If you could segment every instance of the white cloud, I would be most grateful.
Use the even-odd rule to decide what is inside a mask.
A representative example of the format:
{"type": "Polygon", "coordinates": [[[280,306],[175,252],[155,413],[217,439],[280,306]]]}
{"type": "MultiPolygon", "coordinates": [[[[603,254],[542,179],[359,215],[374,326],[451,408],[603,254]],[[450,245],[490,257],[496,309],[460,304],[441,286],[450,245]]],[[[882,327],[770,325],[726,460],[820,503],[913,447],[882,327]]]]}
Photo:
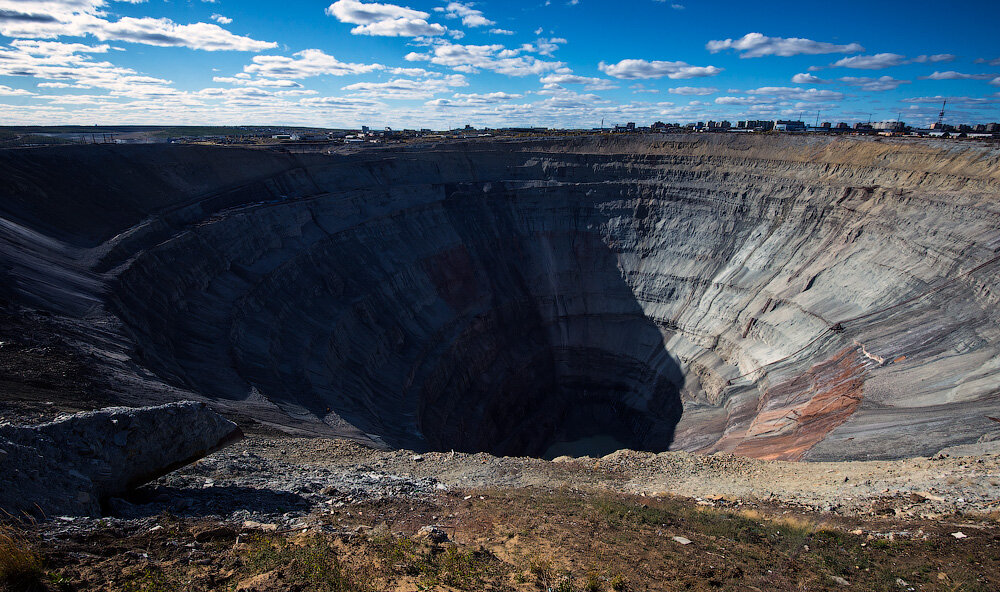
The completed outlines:
{"type": "Polygon", "coordinates": [[[80,37],[91,36],[103,41],[111,40],[166,47],[183,47],[211,51],[233,50],[238,51],[256,51],[276,47],[277,43],[261,41],[234,34],[212,23],[179,24],[167,18],[142,18],[126,17],[113,21],[107,20],[103,11],[106,0],[0,0],[0,35],[14,38],[49,39],[64,36],[80,37]]]}
{"type": "Polygon", "coordinates": [[[233,23],[233,19],[217,13],[216,14],[212,14],[210,18],[215,21],[221,24],[226,25],[233,23]]]}
{"type": "Polygon", "coordinates": [[[921,55],[912,59],[911,62],[916,63],[931,63],[950,62],[954,60],[956,56],[952,54],[936,54],[932,55],[921,55]]]}
{"type": "Polygon", "coordinates": [[[682,86],[668,89],[669,93],[674,94],[692,96],[703,96],[713,94],[720,91],[715,87],[698,87],[682,86]]]}
{"type": "Polygon", "coordinates": [[[438,36],[447,32],[447,28],[436,23],[429,23],[421,19],[394,19],[380,21],[365,25],[360,25],[350,30],[352,34],[358,35],[398,37],[438,36]]]}
{"type": "Polygon", "coordinates": [[[35,94],[31,92],[23,89],[17,89],[4,85],[0,85],[0,96],[30,96],[35,94]]]}
{"type": "Polygon", "coordinates": [[[751,58],[772,55],[780,56],[809,55],[836,53],[855,53],[864,51],[863,47],[856,43],[841,45],[801,38],[768,37],[760,33],[749,33],[738,39],[713,40],[706,43],[706,48],[713,53],[729,49],[737,50],[742,58],[751,58]]]}
{"type": "Polygon", "coordinates": [[[387,68],[385,71],[393,75],[401,76],[422,77],[441,76],[441,74],[421,68],[403,68],[396,67],[392,68],[387,68]]]}
{"type": "Polygon", "coordinates": [[[564,67],[564,63],[543,61],[529,55],[520,55],[524,49],[508,49],[499,44],[487,45],[471,45],[453,44],[446,41],[438,41],[429,52],[424,53],[412,52],[403,57],[408,61],[428,61],[435,64],[445,66],[464,73],[475,73],[482,69],[512,76],[541,75],[564,67]]]}
{"type": "Polygon", "coordinates": [[[896,66],[905,63],[905,56],[893,53],[878,53],[880,54],[854,56],[841,59],[830,65],[833,67],[842,67],[858,69],[882,69],[888,67],[896,66]]]}
{"type": "MultiPolygon", "coordinates": [[[[88,54],[107,53],[109,45],[89,46],[84,44],[29,40],[13,40],[9,47],[0,47],[0,76],[32,77],[39,80],[55,81],[67,88],[101,88],[113,90],[134,89],[138,91],[149,91],[153,86],[162,91],[170,81],[142,75],[132,69],[119,67],[105,61],[96,61],[88,54]]],[[[41,88],[56,88],[55,85],[41,88]]]]}
{"type": "Polygon", "coordinates": [[[881,91],[894,90],[904,84],[910,84],[910,81],[896,79],[890,76],[875,77],[845,77],[837,78],[840,82],[857,87],[865,91],[881,91]]]}
{"type": "Polygon", "coordinates": [[[775,97],[783,100],[812,101],[840,100],[845,97],[842,93],[834,91],[814,89],[804,89],[796,87],[761,87],[756,89],[746,90],[745,93],[752,95],[759,95],[775,97]]]}
{"type": "MultiPolygon", "coordinates": [[[[761,87],[744,91],[744,93],[752,96],[725,96],[714,99],[716,104],[725,105],[791,105],[790,101],[797,101],[796,105],[806,105],[810,103],[829,101],[838,101],[844,98],[843,93],[828,90],[810,89],[804,89],[796,87],[761,87]]],[[[730,92],[739,92],[731,89],[730,92]]]]}
{"type": "Polygon", "coordinates": [[[965,106],[994,105],[999,101],[992,100],[988,98],[963,96],[944,96],[939,95],[935,96],[913,97],[901,99],[902,102],[919,104],[923,103],[940,104],[946,99],[950,105],[955,104],[960,104],[965,106]]]}
{"type": "Polygon", "coordinates": [[[352,34],[359,35],[400,37],[437,36],[447,33],[447,28],[437,23],[430,23],[426,20],[430,15],[429,13],[392,4],[376,3],[366,3],[355,0],[339,0],[326,8],[326,14],[335,17],[342,22],[359,25],[350,30],[352,34]]]}
{"type": "Polygon", "coordinates": [[[335,109],[352,110],[363,109],[367,112],[374,107],[384,106],[384,104],[377,101],[347,97],[310,97],[299,100],[299,104],[311,107],[323,107],[324,109],[335,109]]]}
{"type": "Polygon", "coordinates": [[[105,24],[100,29],[86,31],[101,40],[124,41],[159,46],[180,46],[211,51],[229,50],[246,51],[256,51],[276,47],[277,43],[259,41],[235,35],[216,25],[205,23],[197,23],[186,25],[177,24],[169,19],[161,18],[137,18],[125,17],[115,22],[105,24]]]}
{"type": "Polygon", "coordinates": [[[380,64],[371,64],[349,63],[342,62],[318,49],[309,49],[294,53],[293,57],[279,56],[254,56],[252,64],[244,67],[244,72],[270,78],[297,79],[323,75],[339,76],[365,73],[385,68],[380,64]]]}
{"type": "Polygon", "coordinates": [[[530,52],[535,52],[541,55],[551,57],[555,51],[559,49],[559,44],[566,44],[567,40],[563,38],[538,38],[534,44],[525,44],[522,46],[522,50],[530,52]]]}
{"type": "Polygon", "coordinates": [[[499,28],[494,28],[489,30],[490,34],[509,35],[513,35],[516,33],[511,30],[499,28]]]}
{"type": "Polygon", "coordinates": [[[444,12],[446,17],[456,19],[460,18],[463,25],[470,27],[490,26],[497,23],[484,17],[482,11],[472,8],[473,5],[459,2],[450,2],[443,8],[434,9],[439,12],[444,12]]]}
{"type": "Polygon", "coordinates": [[[955,71],[936,71],[929,75],[919,77],[920,79],[931,80],[986,80],[992,78],[993,74],[972,74],[962,73],[955,71]]]}
{"type": "Polygon", "coordinates": [[[1000,77],[999,77],[992,79],[989,83],[990,85],[999,86],[1000,86],[1000,77]]]}
{"type": "Polygon", "coordinates": [[[238,77],[213,77],[213,81],[219,83],[225,83],[243,86],[271,87],[278,88],[300,88],[302,85],[292,80],[286,79],[252,79],[248,77],[238,77]]]}
{"type": "Polygon", "coordinates": [[[352,91],[359,95],[388,99],[417,99],[428,98],[436,94],[447,91],[454,87],[469,86],[463,75],[451,75],[438,79],[421,80],[407,79],[394,79],[387,82],[360,82],[345,86],[343,90],[352,91]]]}
{"type": "Polygon", "coordinates": [[[574,84],[584,84],[586,90],[608,90],[618,88],[612,81],[594,77],[589,77],[581,76],[570,73],[555,73],[543,77],[539,80],[542,84],[549,85],[574,84]]]}
{"type": "Polygon", "coordinates": [[[365,25],[385,20],[406,19],[428,19],[429,13],[391,4],[375,3],[366,3],[355,0],[339,0],[327,7],[325,12],[330,15],[345,23],[365,25]]]}
{"type": "Polygon", "coordinates": [[[977,58],[974,63],[981,64],[987,64],[991,66],[1000,66],[1000,57],[988,60],[984,58],[977,58]]]}
{"type": "Polygon", "coordinates": [[[698,77],[714,76],[724,70],[713,66],[691,66],[681,61],[649,61],[641,59],[626,59],[614,64],[607,64],[603,61],[599,65],[599,69],[609,75],[621,79],[640,79],[661,78],[665,76],[672,79],[688,79],[698,77]]]}
{"type": "Polygon", "coordinates": [[[633,93],[644,93],[657,94],[661,91],[659,89],[651,88],[647,88],[644,84],[640,83],[636,83],[629,86],[630,89],[633,90],[633,93]]]}
{"type": "Polygon", "coordinates": [[[110,49],[109,45],[105,44],[94,46],[78,43],[66,43],[55,41],[21,40],[15,40],[9,45],[22,52],[36,56],[43,56],[56,58],[60,57],[65,58],[74,54],[83,53],[106,53],[110,49]]]}
{"type": "Polygon", "coordinates": [[[823,84],[829,82],[829,81],[820,78],[812,74],[804,73],[798,73],[792,77],[791,81],[796,84],[823,84]]]}
{"type": "Polygon", "coordinates": [[[464,100],[476,102],[491,103],[522,98],[522,94],[499,92],[494,92],[490,93],[473,93],[465,94],[459,93],[453,94],[454,98],[464,100]]]}
{"type": "Polygon", "coordinates": [[[465,94],[457,93],[453,95],[454,99],[437,99],[426,102],[426,106],[439,107],[447,107],[451,108],[493,105],[506,102],[524,97],[522,95],[503,92],[494,92],[492,93],[475,93],[465,94]]]}

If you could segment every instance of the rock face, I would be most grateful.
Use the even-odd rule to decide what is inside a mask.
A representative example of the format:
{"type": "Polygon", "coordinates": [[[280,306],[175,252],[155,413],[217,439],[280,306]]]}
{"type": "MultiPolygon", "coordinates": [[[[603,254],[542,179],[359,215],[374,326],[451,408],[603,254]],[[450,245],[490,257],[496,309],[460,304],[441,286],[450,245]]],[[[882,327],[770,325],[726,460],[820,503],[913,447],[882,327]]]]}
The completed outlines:
{"type": "Polygon", "coordinates": [[[472,143],[330,155],[293,155],[192,146],[80,147],[0,152],[0,255],[7,259],[0,297],[71,321],[79,334],[99,325],[107,358],[121,376],[132,375],[254,414],[269,408],[284,426],[321,425],[325,430],[401,447],[536,455],[597,440],[645,450],[729,451],[767,458],[812,459],[901,457],[974,442],[995,432],[1000,388],[1000,152],[989,147],[945,143],[723,135],[718,136],[472,143]]]}
{"type": "Polygon", "coordinates": [[[102,502],[192,462],[242,437],[242,433],[236,425],[206,407],[203,403],[185,402],[145,408],[113,408],[77,414],[49,423],[31,427],[0,425],[0,509],[15,515],[100,515],[102,502]]]}

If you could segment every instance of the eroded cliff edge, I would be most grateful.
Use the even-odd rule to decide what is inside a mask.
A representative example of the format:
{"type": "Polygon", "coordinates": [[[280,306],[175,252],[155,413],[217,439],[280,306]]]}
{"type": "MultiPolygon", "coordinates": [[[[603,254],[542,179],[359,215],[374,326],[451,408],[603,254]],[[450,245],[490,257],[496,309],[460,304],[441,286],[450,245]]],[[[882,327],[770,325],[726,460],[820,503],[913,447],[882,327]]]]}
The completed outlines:
{"type": "Polygon", "coordinates": [[[725,450],[762,458],[821,459],[900,457],[995,438],[1000,400],[1000,151],[967,144],[728,135],[691,137],[617,138],[453,144],[330,155],[294,155],[194,146],[77,147],[0,152],[0,295],[17,315],[45,311],[73,346],[91,355],[119,399],[146,402],[193,396],[300,432],[338,434],[418,449],[485,450],[501,454],[545,454],[554,445],[599,437],[637,449],[725,450]]]}

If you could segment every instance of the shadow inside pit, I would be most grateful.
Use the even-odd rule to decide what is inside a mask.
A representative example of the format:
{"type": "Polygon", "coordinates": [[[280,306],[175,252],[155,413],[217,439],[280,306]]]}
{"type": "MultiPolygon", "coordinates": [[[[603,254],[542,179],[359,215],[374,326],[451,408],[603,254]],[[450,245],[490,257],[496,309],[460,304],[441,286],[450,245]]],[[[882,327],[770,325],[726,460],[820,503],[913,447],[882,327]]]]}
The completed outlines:
{"type": "MultiPolygon", "coordinates": [[[[647,316],[630,284],[625,280],[618,252],[600,230],[605,222],[588,207],[589,195],[548,192],[543,189],[471,186],[449,187],[444,205],[461,243],[445,254],[424,262],[423,269],[454,314],[456,329],[447,334],[435,356],[417,369],[418,420],[424,449],[552,458],[563,454],[600,456],[624,448],[660,452],[669,448],[682,412],[683,373],[664,343],[669,334],[647,316]],[[555,223],[533,218],[542,207],[558,211],[555,223]]],[[[400,446],[414,443],[390,437],[385,441],[400,446]]]]}
{"type": "Polygon", "coordinates": [[[311,504],[303,497],[295,493],[237,486],[220,486],[201,488],[191,488],[156,485],[147,485],[133,491],[124,498],[113,498],[102,504],[105,515],[127,518],[139,518],[159,515],[165,512],[181,517],[227,516],[239,511],[244,511],[254,514],[274,515],[299,510],[307,510],[311,504]]]}
{"type": "MultiPolygon", "coordinates": [[[[655,231],[657,215],[644,206],[612,211],[607,205],[621,188],[511,186],[483,182],[442,186],[443,198],[424,208],[358,222],[343,231],[328,233],[321,225],[300,227],[300,215],[270,221],[296,238],[276,242],[260,253],[262,276],[245,264],[224,267],[211,290],[189,290],[181,300],[139,299],[129,294],[160,293],[161,275],[178,272],[154,267],[123,279],[118,304],[129,327],[147,327],[135,335],[147,363],[166,364],[162,374],[208,396],[240,400],[252,392],[286,413],[291,426],[302,417],[325,419],[336,430],[348,424],[393,448],[432,451],[487,452],[497,455],[543,457],[561,453],[601,455],[619,447],[658,452],[669,448],[682,412],[683,373],[665,346],[670,334],[643,310],[680,295],[662,292],[662,261],[644,268],[643,245],[655,231]],[[170,330],[152,331],[149,319],[168,326],[170,330]],[[249,307],[234,314],[234,296],[249,307]],[[155,314],[144,312],[148,302],[156,304],[155,314]],[[636,294],[633,286],[644,286],[650,293],[636,294]]],[[[185,252],[183,257],[200,258],[201,252],[185,252]]]]}

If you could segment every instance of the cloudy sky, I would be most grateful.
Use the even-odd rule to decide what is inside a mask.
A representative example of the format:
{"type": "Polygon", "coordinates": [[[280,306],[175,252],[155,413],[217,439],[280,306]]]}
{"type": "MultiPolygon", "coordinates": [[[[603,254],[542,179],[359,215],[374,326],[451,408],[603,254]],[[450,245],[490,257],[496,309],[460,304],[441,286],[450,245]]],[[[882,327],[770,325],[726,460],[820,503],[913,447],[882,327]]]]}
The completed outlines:
{"type": "Polygon", "coordinates": [[[351,0],[0,0],[0,125],[47,124],[266,124],[335,127],[376,127],[535,126],[588,128],[627,122],[801,118],[807,121],[844,121],[901,119],[921,126],[936,120],[942,99],[948,98],[948,123],[1000,122],[1000,44],[993,29],[1000,20],[1000,2],[989,0],[947,2],[858,0],[831,2],[715,0],[558,0],[453,2],[418,0],[395,3],[351,0]]]}

